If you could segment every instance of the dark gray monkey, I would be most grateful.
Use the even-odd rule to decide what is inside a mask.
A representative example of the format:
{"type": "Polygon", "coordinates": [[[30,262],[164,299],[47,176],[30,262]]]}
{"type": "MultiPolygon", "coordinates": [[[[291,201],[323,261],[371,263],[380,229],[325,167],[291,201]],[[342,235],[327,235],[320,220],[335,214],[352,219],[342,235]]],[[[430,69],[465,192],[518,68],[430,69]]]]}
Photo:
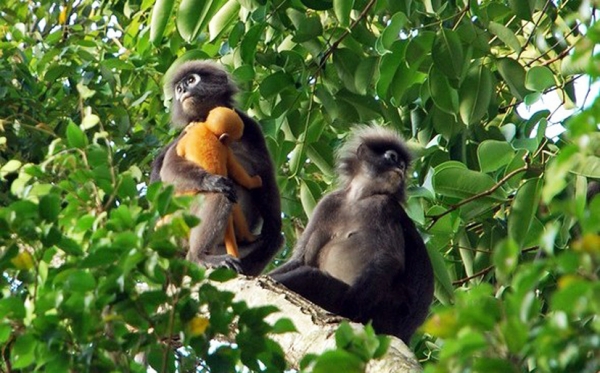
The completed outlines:
{"type": "Polygon", "coordinates": [[[338,170],[341,180],[341,187],[323,198],[316,207],[305,230],[297,242],[290,260],[269,274],[272,278],[320,306],[334,313],[362,323],[372,321],[375,332],[397,336],[407,343],[415,331],[425,320],[433,297],[434,283],[432,266],[423,240],[401,205],[404,200],[406,176],[411,157],[401,138],[391,130],[374,127],[359,129],[338,153],[338,170]]]}
{"type": "MultiPolygon", "coordinates": [[[[188,260],[214,266],[227,266],[247,275],[259,275],[282,246],[280,197],[275,178],[273,166],[260,125],[241,111],[236,110],[244,122],[244,132],[241,140],[230,144],[237,159],[249,174],[260,176],[263,183],[262,187],[250,190],[238,186],[229,178],[209,173],[197,165],[177,155],[176,149],[178,138],[165,147],[154,161],[150,182],[160,180],[175,187],[176,191],[189,191],[194,190],[204,195],[204,200],[192,207],[191,212],[200,218],[201,223],[192,229],[189,240],[188,260]],[[234,202],[240,203],[252,232],[260,233],[257,240],[251,243],[240,245],[240,258],[235,258],[226,254],[222,244],[223,233],[234,202]]],[[[229,75],[221,66],[209,61],[188,61],[177,68],[165,84],[173,94],[171,109],[172,124],[177,127],[183,127],[193,121],[204,121],[209,111],[217,106],[234,107],[233,97],[237,90],[229,75]]]]}

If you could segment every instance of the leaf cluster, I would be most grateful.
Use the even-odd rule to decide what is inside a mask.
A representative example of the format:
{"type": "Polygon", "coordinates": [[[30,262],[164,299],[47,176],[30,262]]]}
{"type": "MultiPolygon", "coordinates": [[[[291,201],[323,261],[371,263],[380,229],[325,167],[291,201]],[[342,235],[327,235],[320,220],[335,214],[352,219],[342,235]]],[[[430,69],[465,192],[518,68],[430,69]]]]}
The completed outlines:
{"type": "MultiPolygon", "coordinates": [[[[288,246],[272,265],[284,260],[319,198],[335,185],[334,151],[358,122],[393,127],[405,137],[415,156],[406,208],[425,236],[436,275],[436,305],[432,318],[411,345],[430,371],[527,371],[598,371],[598,263],[600,199],[586,196],[589,184],[600,179],[599,99],[563,121],[547,103],[551,96],[559,99],[561,109],[571,109],[583,98],[575,83],[599,78],[598,55],[593,49],[600,41],[596,9],[583,1],[511,0],[402,0],[116,0],[67,2],[7,0],[0,16],[0,234],[2,369],[143,371],[131,357],[141,352],[156,371],[172,371],[178,366],[229,372],[242,364],[252,370],[284,370],[283,353],[265,333],[290,330],[289,325],[263,323],[271,308],[254,310],[233,302],[230,294],[217,291],[204,271],[183,261],[179,241],[198,220],[179,211],[190,199],[173,197],[171,190],[147,185],[151,160],[176,134],[169,128],[167,100],[161,80],[171,66],[191,58],[211,58],[224,64],[241,87],[238,104],[260,122],[277,171],[288,246]],[[210,341],[216,334],[226,334],[233,319],[240,325],[237,341],[210,349],[210,341]],[[157,228],[157,221],[172,213],[172,221],[157,228]]],[[[346,337],[323,361],[342,361],[359,370],[373,354],[373,336],[346,337]]]]}

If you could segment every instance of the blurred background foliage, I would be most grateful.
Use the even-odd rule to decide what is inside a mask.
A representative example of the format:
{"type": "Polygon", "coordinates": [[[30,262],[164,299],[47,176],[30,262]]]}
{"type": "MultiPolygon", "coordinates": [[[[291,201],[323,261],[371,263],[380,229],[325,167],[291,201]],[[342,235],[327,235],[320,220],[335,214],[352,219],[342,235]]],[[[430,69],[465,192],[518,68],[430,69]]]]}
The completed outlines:
{"type": "MultiPolygon", "coordinates": [[[[284,332],[293,328],[285,321],[270,327],[262,319],[273,310],[250,310],[214,288],[203,271],[178,258],[177,240],[195,221],[185,216],[155,231],[156,220],[186,204],[158,186],[147,186],[150,164],[160,148],[177,134],[170,128],[162,78],[175,61],[199,58],[215,59],[227,67],[240,86],[239,106],[260,121],[276,166],[282,198],[286,246],[272,266],[284,261],[317,201],[334,185],[333,152],[357,123],[387,125],[403,133],[415,155],[406,209],[424,235],[436,274],[436,300],[431,317],[410,345],[428,372],[463,371],[486,372],[548,371],[597,372],[600,368],[600,286],[598,280],[600,256],[600,198],[593,198],[594,180],[600,179],[600,104],[594,84],[600,74],[597,0],[103,0],[29,1],[5,0],[0,16],[0,254],[2,370],[77,371],[146,371],[130,357],[141,352],[156,371],[172,371],[201,363],[215,371],[229,371],[242,364],[252,370],[282,371],[284,352],[265,335],[269,332],[284,332]],[[208,349],[210,339],[226,330],[233,318],[241,321],[237,344],[208,349]],[[174,355],[165,337],[180,334],[181,353],[174,355]],[[203,286],[199,299],[192,297],[192,285],[203,286]],[[209,309],[210,321],[197,311],[209,309]],[[164,292],[169,283],[180,290],[164,292]]],[[[218,272],[213,280],[224,280],[229,276],[218,272]]]]}

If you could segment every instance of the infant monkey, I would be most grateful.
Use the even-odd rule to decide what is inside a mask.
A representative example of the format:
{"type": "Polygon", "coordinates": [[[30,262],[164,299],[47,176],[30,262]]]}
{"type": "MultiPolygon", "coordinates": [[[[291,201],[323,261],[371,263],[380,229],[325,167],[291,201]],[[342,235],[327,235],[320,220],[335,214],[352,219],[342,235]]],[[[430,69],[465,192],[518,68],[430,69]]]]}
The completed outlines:
{"type": "MultiPolygon", "coordinates": [[[[229,146],[234,141],[238,141],[242,136],[244,128],[243,122],[234,110],[224,107],[216,107],[210,111],[204,122],[192,122],[184,129],[185,133],[177,145],[176,151],[178,155],[194,163],[213,174],[229,177],[245,188],[250,189],[262,187],[262,181],[259,175],[250,176],[243,167],[239,164],[229,146]]],[[[240,206],[236,203],[228,220],[225,232],[224,241],[227,253],[235,257],[239,257],[236,236],[240,241],[253,242],[256,238],[250,231],[240,206]]]]}

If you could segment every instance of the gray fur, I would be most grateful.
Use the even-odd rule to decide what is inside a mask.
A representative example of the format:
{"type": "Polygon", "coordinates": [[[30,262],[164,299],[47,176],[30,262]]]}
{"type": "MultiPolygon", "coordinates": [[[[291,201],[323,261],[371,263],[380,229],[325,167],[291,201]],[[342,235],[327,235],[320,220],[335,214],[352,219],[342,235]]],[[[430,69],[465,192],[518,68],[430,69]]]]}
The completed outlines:
{"type": "MultiPolygon", "coordinates": [[[[191,212],[200,218],[201,223],[192,229],[189,242],[188,259],[195,262],[216,266],[226,266],[248,275],[257,275],[266,267],[282,245],[280,197],[275,178],[274,168],[259,124],[240,111],[237,111],[244,123],[244,132],[240,141],[232,143],[230,147],[244,168],[251,174],[260,176],[263,183],[262,187],[251,190],[239,187],[229,178],[209,173],[197,165],[177,155],[176,148],[179,137],[164,148],[153,163],[151,182],[156,181],[174,185],[177,191],[197,191],[205,196],[203,203],[191,207],[191,212]],[[240,259],[234,258],[226,254],[222,242],[223,228],[229,216],[232,205],[236,201],[241,205],[251,229],[259,237],[254,243],[239,245],[240,259]]],[[[175,92],[178,84],[184,82],[192,73],[201,76],[199,84],[188,87],[189,93],[173,97],[171,114],[173,125],[177,127],[185,126],[193,121],[203,121],[211,109],[218,106],[233,107],[233,96],[237,90],[231,78],[221,66],[209,61],[189,61],[179,66],[167,81],[166,91],[175,92]],[[183,104],[181,97],[190,96],[183,104]]]]}
{"type": "Polygon", "coordinates": [[[394,132],[386,129],[365,127],[357,131],[341,149],[338,155],[338,169],[342,183],[339,189],[327,195],[318,203],[306,228],[296,244],[292,257],[288,262],[270,273],[274,279],[329,311],[362,323],[372,321],[376,332],[394,335],[408,343],[415,330],[425,320],[433,295],[433,272],[425,245],[414,224],[401,206],[410,156],[402,139],[394,132]]]}

